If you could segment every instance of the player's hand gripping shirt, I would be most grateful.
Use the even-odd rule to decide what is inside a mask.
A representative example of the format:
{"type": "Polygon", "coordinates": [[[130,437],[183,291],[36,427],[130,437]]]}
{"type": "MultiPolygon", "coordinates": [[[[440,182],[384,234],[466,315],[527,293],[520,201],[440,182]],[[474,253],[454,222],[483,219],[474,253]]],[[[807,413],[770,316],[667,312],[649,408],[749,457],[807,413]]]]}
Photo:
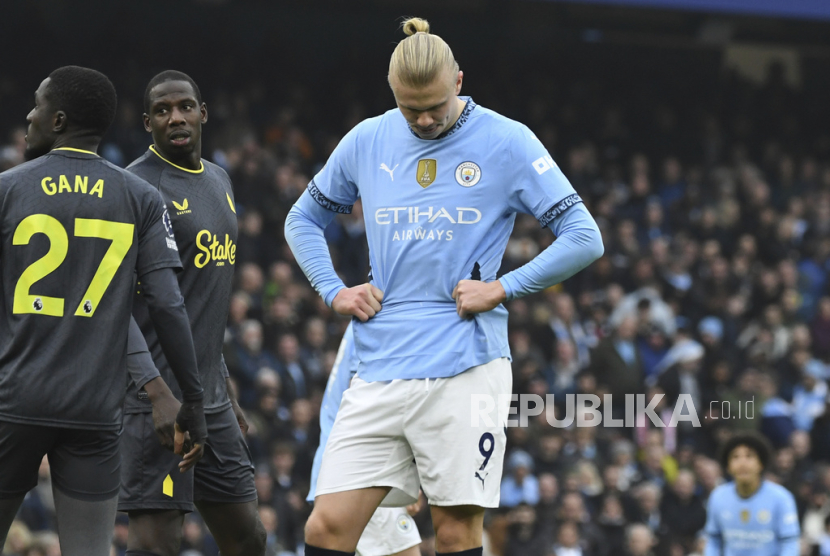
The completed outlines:
{"type": "MultiPolygon", "coordinates": [[[[354,322],[355,349],[359,362],[358,374],[366,381],[451,376],[509,354],[507,338],[507,310],[502,306],[468,319],[459,318],[451,292],[461,279],[494,281],[518,211],[533,214],[542,226],[554,226],[569,213],[587,215],[592,231],[597,229],[577,194],[534,134],[525,126],[468,101],[455,126],[439,139],[425,141],[413,134],[399,110],[391,110],[381,116],[364,121],[346,135],[295,206],[296,211],[323,229],[336,213],[348,213],[359,195],[362,201],[370,254],[371,282],[384,292],[381,311],[366,323],[354,322]]],[[[343,286],[326,261],[310,261],[297,258],[328,305],[343,286]]],[[[532,268],[519,279],[512,272],[501,279],[508,298],[523,292],[529,282],[543,283],[541,269],[532,268]]],[[[286,236],[296,255],[312,247],[313,234],[294,233],[291,213],[286,223],[286,236]]],[[[583,254],[578,248],[571,255],[578,262],[583,254]]],[[[592,247],[587,263],[599,256],[592,247]]],[[[582,266],[561,273],[565,279],[582,266]]],[[[566,241],[555,247],[561,251],[566,241]]]]}
{"type": "Polygon", "coordinates": [[[705,529],[707,535],[706,556],[797,556],[799,552],[800,527],[795,501],[792,494],[784,487],[764,480],[758,491],[746,500],[739,496],[734,482],[727,483],[716,488],[709,497],[707,512],[707,523],[705,529]]]}
{"type": "MultiPolygon", "coordinates": [[[[227,372],[222,353],[234,272],[238,228],[231,182],[226,172],[214,164],[202,160],[202,171],[188,170],[166,161],[151,147],[145,154],[130,165],[127,170],[141,177],[160,191],[169,212],[183,268],[178,277],[190,322],[204,397],[205,413],[215,413],[223,410],[230,405],[225,383],[227,372]]],[[[146,302],[140,295],[136,295],[133,313],[145,337],[154,361],[162,377],[180,401],[181,392],[165,358],[150,319],[146,302]]],[[[140,396],[135,384],[130,380],[125,406],[127,412],[153,411],[147,396],[140,396]]]]}
{"type": "Polygon", "coordinates": [[[126,383],[127,336],[136,273],[140,276],[158,268],[181,267],[170,221],[159,193],[141,179],[88,152],[57,148],[45,156],[0,174],[0,259],[2,266],[0,294],[0,419],[14,422],[83,429],[118,429],[121,425],[121,411],[126,383]]]}

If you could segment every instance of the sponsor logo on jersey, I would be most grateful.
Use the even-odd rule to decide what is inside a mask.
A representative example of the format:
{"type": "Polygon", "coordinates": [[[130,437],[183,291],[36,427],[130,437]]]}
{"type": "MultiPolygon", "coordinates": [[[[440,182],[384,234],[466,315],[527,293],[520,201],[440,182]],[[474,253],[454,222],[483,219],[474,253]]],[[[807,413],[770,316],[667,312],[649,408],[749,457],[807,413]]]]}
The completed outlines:
{"type": "Polygon", "coordinates": [[[227,263],[234,266],[235,260],[236,246],[227,233],[224,237],[224,242],[220,242],[216,234],[211,233],[209,230],[205,229],[199,232],[196,237],[196,245],[200,252],[195,256],[194,263],[197,268],[203,268],[212,261],[216,263],[216,266],[223,266],[227,263]]]}
{"type": "Polygon", "coordinates": [[[174,200],[172,200],[172,204],[177,211],[176,213],[177,215],[188,214],[192,212],[189,208],[188,198],[185,198],[181,204],[178,203],[174,200]]]}
{"type": "Polygon", "coordinates": [[[419,225],[414,229],[394,229],[392,241],[430,240],[449,241],[453,239],[454,230],[430,227],[426,228],[421,225],[436,223],[440,224],[471,225],[478,223],[482,217],[482,213],[478,209],[469,207],[457,207],[450,209],[443,207],[390,207],[376,209],[375,220],[378,225],[399,225],[414,224],[419,225]]]}
{"type": "Polygon", "coordinates": [[[437,174],[437,161],[434,159],[421,159],[418,163],[416,171],[416,179],[418,183],[422,188],[426,188],[434,182],[437,174]]]}
{"type": "Polygon", "coordinates": [[[456,169],[455,174],[455,178],[458,184],[464,187],[471,187],[477,184],[480,180],[482,175],[480,167],[475,162],[462,162],[456,169]]]}
{"type": "Polygon", "coordinates": [[[469,207],[458,207],[451,209],[440,207],[413,207],[386,207],[377,209],[375,215],[377,224],[382,225],[405,223],[414,224],[435,222],[440,219],[444,219],[453,224],[476,224],[481,220],[482,214],[478,209],[469,207]]]}

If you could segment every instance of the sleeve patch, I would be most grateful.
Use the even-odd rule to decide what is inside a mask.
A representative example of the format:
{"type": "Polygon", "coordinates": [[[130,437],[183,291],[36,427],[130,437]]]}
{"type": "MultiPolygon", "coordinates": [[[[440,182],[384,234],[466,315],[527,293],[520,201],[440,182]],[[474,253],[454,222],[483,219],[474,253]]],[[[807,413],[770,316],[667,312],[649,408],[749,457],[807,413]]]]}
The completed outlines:
{"type": "Polygon", "coordinates": [[[554,220],[568,209],[577,204],[583,202],[578,194],[574,193],[566,197],[557,203],[546,212],[539,220],[542,227],[546,227],[554,220]]]}
{"type": "Polygon", "coordinates": [[[326,209],[337,213],[346,214],[351,214],[354,205],[347,205],[335,202],[324,195],[312,180],[308,187],[308,190],[310,194],[320,205],[326,209]]]}

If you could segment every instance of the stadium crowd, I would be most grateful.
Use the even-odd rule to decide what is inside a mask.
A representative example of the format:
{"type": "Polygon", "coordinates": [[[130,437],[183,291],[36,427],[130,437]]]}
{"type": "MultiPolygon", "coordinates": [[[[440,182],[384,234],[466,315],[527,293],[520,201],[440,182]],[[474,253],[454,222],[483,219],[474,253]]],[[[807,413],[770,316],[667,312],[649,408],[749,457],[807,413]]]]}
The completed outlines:
{"type": "MultiPolygon", "coordinates": [[[[766,83],[754,84],[726,71],[707,95],[670,96],[633,82],[628,93],[600,78],[561,83],[541,80],[524,99],[512,81],[471,92],[476,101],[526,123],[545,144],[601,225],[606,255],[574,278],[541,294],[508,303],[515,394],[554,394],[556,403],[523,427],[510,427],[499,509],[487,512],[485,553],[506,556],[629,556],[701,554],[708,493],[726,479],[717,448],[733,430],[761,430],[776,450],[766,477],[787,486],[798,499],[805,554],[830,555],[830,416],[827,410],[830,357],[830,137],[821,134],[810,114],[816,96],[787,85],[781,67],[771,66],[766,83]],[[578,427],[554,428],[545,421],[549,414],[565,417],[565,395],[574,393],[614,394],[613,414],[621,416],[624,393],[665,394],[654,410],[667,423],[680,394],[691,398],[701,426],[654,427],[650,422],[631,428],[578,427]]],[[[317,94],[299,87],[266,118],[260,118],[266,99],[262,88],[217,92],[202,86],[212,119],[205,129],[208,156],[233,177],[240,232],[236,254],[236,281],[223,353],[249,422],[248,442],[255,461],[261,519],[268,532],[268,556],[299,554],[309,505],[305,502],[312,460],[319,438],[319,405],[346,321],[328,308],[310,287],[283,240],[283,219],[344,132],[365,117],[392,106],[391,94],[376,103],[345,95],[336,120],[314,117],[317,94]]],[[[58,554],[47,462],[43,463],[40,485],[28,495],[7,542],[5,554],[26,556],[58,554]]],[[[337,268],[349,286],[364,282],[370,268],[360,205],[349,215],[340,215],[326,233],[337,268]]],[[[140,106],[125,99],[102,154],[123,167],[145,150],[150,140],[140,127],[140,106]]],[[[519,216],[503,262],[503,272],[520,266],[555,239],[530,216],[519,216]]],[[[186,518],[182,554],[216,556],[219,552],[196,513],[186,518]]],[[[7,143],[0,151],[0,170],[23,162],[24,130],[6,130],[7,143]]],[[[417,517],[425,555],[432,554],[430,523],[425,503],[417,517]]],[[[126,544],[125,518],[119,518],[114,531],[114,554],[122,555],[126,544]]]]}

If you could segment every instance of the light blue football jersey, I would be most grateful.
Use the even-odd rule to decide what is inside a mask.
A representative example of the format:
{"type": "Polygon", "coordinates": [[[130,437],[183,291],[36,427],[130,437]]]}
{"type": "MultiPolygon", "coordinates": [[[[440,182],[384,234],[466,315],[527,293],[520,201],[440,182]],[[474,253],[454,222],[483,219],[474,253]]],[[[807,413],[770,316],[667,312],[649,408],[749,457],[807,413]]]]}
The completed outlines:
{"type": "Polygon", "coordinates": [[[341,341],[335,361],[328,379],[320,411],[320,443],[314,457],[311,476],[310,491],[307,497],[307,501],[312,502],[315,496],[317,480],[326,444],[331,431],[345,391],[349,388],[350,383],[357,370],[357,361],[354,351],[353,327],[350,323],[341,341]]]}
{"type": "MultiPolygon", "coordinates": [[[[398,108],[360,123],[346,135],[296,205],[310,214],[322,207],[334,213],[346,213],[361,197],[369,247],[372,283],[384,292],[381,311],[367,322],[354,322],[355,351],[359,362],[358,373],[365,381],[448,377],[509,354],[507,335],[507,311],[502,305],[468,319],[459,318],[451,292],[461,279],[478,279],[488,282],[495,279],[518,211],[534,215],[543,227],[550,225],[562,214],[582,201],[536,136],[525,126],[467,100],[466,106],[455,125],[439,139],[423,140],[413,133],[398,108]]],[[[329,305],[342,285],[336,277],[314,284],[329,305]]],[[[522,286],[510,273],[501,280],[509,299],[522,286]]],[[[292,243],[295,254],[304,245],[292,243]]],[[[562,275],[571,276],[579,267],[562,275]]]]}
{"type": "Polygon", "coordinates": [[[764,480],[758,491],[752,496],[746,499],[739,497],[734,481],[715,488],[709,498],[705,531],[707,535],[706,556],[798,556],[800,529],[797,510],[793,495],[785,487],[764,480]]]}

